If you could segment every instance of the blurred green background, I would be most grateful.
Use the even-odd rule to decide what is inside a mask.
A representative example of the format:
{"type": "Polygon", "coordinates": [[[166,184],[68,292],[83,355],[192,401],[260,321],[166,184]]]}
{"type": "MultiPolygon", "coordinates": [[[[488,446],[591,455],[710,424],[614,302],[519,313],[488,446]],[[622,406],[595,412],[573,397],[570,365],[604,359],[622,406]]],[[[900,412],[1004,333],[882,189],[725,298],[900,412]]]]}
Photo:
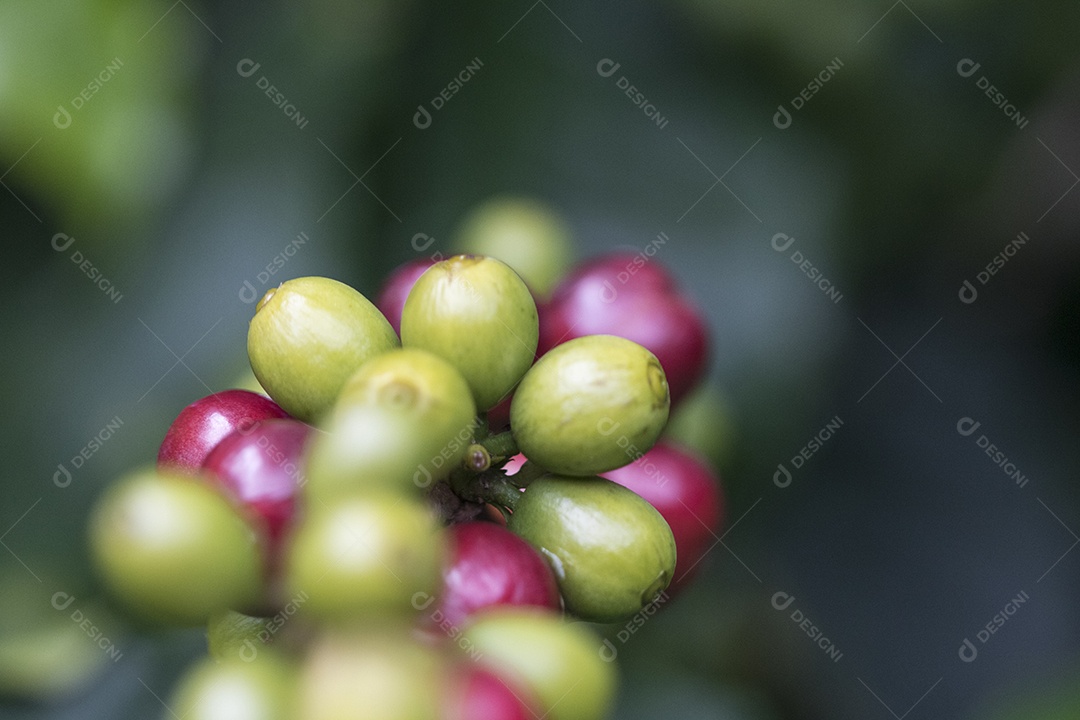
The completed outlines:
{"type": "Polygon", "coordinates": [[[86,512],[106,484],[130,467],[151,462],[167,426],[183,406],[242,377],[253,294],[292,276],[328,274],[372,295],[388,269],[422,254],[451,251],[456,224],[479,202],[505,193],[537,197],[564,213],[582,257],[619,247],[642,250],[662,231],[669,239],[657,253],[707,315],[713,334],[712,381],[724,397],[724,423],[712,426],[728,500],[728,528],[696,586],[618,647],[624,680],[619,718],[1075,717],[1080,704],[1079,563],[1080,495],[1075,489],[1080,371],[1080,132],[1080,5],[1037,7],[1002,2],[735,2],[449,4],[364,2],[242,3],[5,0],[0,5],[0,261],[4,470],[0,507],[0,716],[18,718],[155,717],[176,675],[203,647],[199,632],[155,634],[122,625],[93,581],[83,541],[86,512]],[[91,618],[122,656],[112,659],[70,619],[73,608],[91,618]],[[799,468],[791,460],[834,418],[843,423],[799,468]],[[1029,481],[1021,486],[978,444],[992,442],[1029,481]],[[798,623],[807,616],[841,654],[830,657],[798,623]],[[1022,592],[1029,598],[998,626],[993,618],[1022,592]],[[981,424],[972,436],[957,431],[964,417],[981,424]],[[971,662],[960,657],[966,638],[978,652],[971,662]]]}

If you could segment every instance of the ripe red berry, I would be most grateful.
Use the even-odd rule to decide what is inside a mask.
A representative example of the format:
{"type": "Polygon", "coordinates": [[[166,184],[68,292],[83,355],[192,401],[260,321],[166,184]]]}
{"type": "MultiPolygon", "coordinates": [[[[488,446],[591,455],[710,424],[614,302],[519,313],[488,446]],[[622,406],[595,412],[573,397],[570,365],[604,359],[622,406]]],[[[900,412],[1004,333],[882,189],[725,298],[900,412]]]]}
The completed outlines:
{"type": "Polygon", "coordinates": [[[651,351],[661,363],[667,377],[673,407],[698,383],[708,365],[708,341],[706,324],[699,312],[676,288],[672,279],[654,258],[639,266],[633,263],[634,256],[615,254],[597,258],[581,266],[560,284],[540,315],[540,335],[538,351],[541,355],[556,345],[585,335],[610,334],[630,339],[651,351]]]}
{"type": "Polygon", "coordinates": [[[434,615],[440,612],[445,620],[455,626],[461,627],[467,618],[481,609],[497,605],[536,606],[559,611],[560,601],[556,580],[547,561],[525,541],[500,525],[488,522],[467,522],[449,527],[450,554],[443,570],[443,589],[434,615]]]}
{"type": "Polygon", "coordinates": [[[657,509],[670,526],[677,548],[677,561],[673,580],[668,589],[669,595],[684,586],[700,567],[701,558],[717,543],[724,513],[720,482],[704,462],[689,452],[662,440],[649,451],[628,465],[601,475],[626,487],[642,497],[657,509]]]}
{"type": "Polygon", "coordinates": [[[388,275],[381,288],[377,297],[376,305],[392,326],[395,332],[400,336],[401,317],[405,302],[415,282],[436,260],[432,258],[422,258],[407,262],[397,267],[388,275]]]}
{"type": "Polygon", "coordinates": [[[285,418],[289,415],[276,403],[266,396],[245,390],[227,390],[207,396],[185,407],[170,426],[159,449],[157,465],[194,473],[201,467],[206,457],[217,444],[238,428],[249,428],[259,421],[274,418],[285,418]]]}
{"type": "Polygon", "coordinates": [[[270,543],[272,557],[294,515],[296,498],[303,481],[301,469],[302,455],[311,427],[297,420],[289,419],[271,419],[260,422],[249,428],[238,429],[223,440],[210,452],[203,464],[204,469],[238,502],[264,521],[270,543]]]}
{"type": "Polygon", "coordinates": [[[444,703],[444,720],[533,720],[540,716],[526,697],[525,691],[519,687],[512,687],[503,679],[492,671],[477,665],[463,666],[460,674],[449,686],[449,697],[444,703]]]}

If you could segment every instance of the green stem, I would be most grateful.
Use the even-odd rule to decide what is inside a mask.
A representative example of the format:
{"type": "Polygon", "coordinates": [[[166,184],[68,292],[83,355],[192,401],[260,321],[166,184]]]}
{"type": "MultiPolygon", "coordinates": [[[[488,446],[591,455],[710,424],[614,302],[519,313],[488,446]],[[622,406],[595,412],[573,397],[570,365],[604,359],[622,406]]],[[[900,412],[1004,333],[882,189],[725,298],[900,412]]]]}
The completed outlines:
{"type": "Polygon", "coordinates": [[[463,468],[453,472],[447,482],[456,495],[465,500],[475,502],[484,502],[512,509],[520,498],[521,492],[512,479],[507,477],[499,470],[493,469],[480,473],[475,473],[463,468]]]}
{"type": "Polygon", "coordinates": [[[508,430],[503,432],[488,436],[482,440],[477,439],[477,443],[484,446],[492,457],[505,458],[517,454],[519,450],[511,431],[508,430]]]}
{"type": "Polygon", "coordinates": [[[474,441],[479,442],[489,436],[490,430],[487,418],[487,411],[479,412],[476,419],[477,425],[474,435],[474,441]]]}
{"type": "Polygon", "coordinates": [[[525,488],[533,481],[547,474],[547,470],[530,461],[526,461],[514,475],[508,477],[507,480],[519,488],[525,488]]]}

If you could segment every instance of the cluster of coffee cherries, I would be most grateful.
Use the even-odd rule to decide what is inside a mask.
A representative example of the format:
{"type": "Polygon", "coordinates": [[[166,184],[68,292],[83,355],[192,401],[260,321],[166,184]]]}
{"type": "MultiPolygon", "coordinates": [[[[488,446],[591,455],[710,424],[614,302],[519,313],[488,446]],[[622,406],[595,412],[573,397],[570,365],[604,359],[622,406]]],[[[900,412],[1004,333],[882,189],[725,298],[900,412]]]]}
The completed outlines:
{"type": "MultiPolygon", "coordinates": [[[[166,432],[156,467],[135,471],[110,487],[93,511],[90,533],[94,559],[110,591],[140,617],[180,626],[206,625],[210,654],[188,671],[167,702],[170,716],[199,720],[226,718],[328,720],[596,720],[610,714],[617,681],[602,639],[588,623],[623,623],[684,584],[718,532],[722,511],[717,478],[695,455],[661,438],[671,407],[697,383],[707,362],[704,323],[657,262],[618,252],[586,262],[556,284],[495,258],[496,252],[428,258],[393,271],[375,304],[346,284],[324,277],[296,277],[265,293],[250,323],[246,351],[262,392],[238,389],[215,393],[186,406],[166,432]]],[[[513,249],[524,246],[520,206],[488,211],[489,236],[509,212],[516,224],[513,249]]]]}

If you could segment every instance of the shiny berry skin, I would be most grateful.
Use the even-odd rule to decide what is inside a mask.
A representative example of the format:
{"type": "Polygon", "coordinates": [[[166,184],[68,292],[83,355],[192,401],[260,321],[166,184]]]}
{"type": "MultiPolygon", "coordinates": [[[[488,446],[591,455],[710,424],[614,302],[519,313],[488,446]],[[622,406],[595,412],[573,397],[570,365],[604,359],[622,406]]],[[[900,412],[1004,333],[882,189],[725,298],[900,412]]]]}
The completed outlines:
{"type": "Polygon", "coordinates": [[[667,375],[673,408],[699,382],[708,366],[708,329],[702,314],[675,288],[675,284],[654,258],[644,263],[639,256],[616,254],[598,258],[580,268],[560,284],[541,314],[539,350],[542,354],[558,344],[577,337],[594,334],[612,334],[635,341],[650,350],[659,360],[667,375]]]}
{"type": "Polygon", "coordinates": [[[448,696],[443,703],[443,714],[439,720],[534,720],[541,716],[525,698],[530,696],[521,686],[511,687],[509,683],[494,672],[471,662],[456,673],[449,684],[448,696]]]}
{"type": "Polygon", "coordinates": [[[252,370],[269,395],[293,416],[306,422],[315,422],[331,408],[344,382],[366,360],[401,344],[389,323],[369,300],[350,286],[329,278],[312,276],[292,279],[268,291],[259,302],[248,327],[247,348],[252,370]]]}
{"type": "Polygon", "coordinates": [[[396,268],[388,275],[381,288],[376,300],[376,305],[391,325],[396,333],[400,334],[402,312],[408,295],[416,281],[437,260],[430,258],[423,258],[404,263],[396,268]]]}
{"type": "Polygon", "coordinates": [[[170,698],[164,717],[188,720],[293,720],[295,697],[295,669],[286,659],[265,648],[258,656],[249,660],[233,657],[222,660],[210,657],[205,658],[187,670],[170,698]]]}
{"type": "Polygon", "coordinates": [[[270,398],[251,391],[234,389],[215,393],[196,401],[185,407],[169,427],[158,452],[158,465],[163,468],[169,467],[175,470],[197,472],[212,449],[227,436],[238,429],[250,428],[256,422],[273,418],[287,418],[288,414],[270,398]]]}
{"type": "Polygon", "coordinates": [[[449,474],[454,468],[459,467],[476,429],[476,407],[467,382],[452,364],[429,352],[413,348],[394,349],[364,363],[345,384],[324,429],[313,441],[308,456],[308,486],[304,493],[324,501],[339,494],[378,487],[394,491],[421,490],[449,474]]]}
{"type": "Polygon", "coordinates": [[[550,720],[601,720],[609,716],[614,701],[617,679],[614,665],[601,659],[599,650],[604,646],[597,636],[581,623],[565,623],[558,615],[534,608],[498,607],[479,613],[463,633],[463,647],[483,653],[479,661],[499,675],[529,690],[539,706],[537,716],[550,720]]]}
{"type": "Polygon", "coordinates": [[[629,465],[604,473],[603,476],[635,492],[655,507],[667,522],[673,534],[677,550],[677,561],[673,580],[668,592],[673,593],[683,587],[699,568],[701,559],[718,541],[723,515],[723,503],[719,481],[703,461],[688,451],[662,440],[649,451],[629,465]]]}
{"type": "Polygon", "coordinates": [[[525,539],[548,559],[555,573],[567,611],[584,620],[595,622],[616,622],[632,616],[654,600],[670,583],[676,563],[676,549],[672,533],[663,517],[641,497],[614,482],[597,477],[587,478],[548,475],[532,481],[518,501],[508,521],[508,528],[525,539]]]}
{"type": "Polygon", "coordinates": [[[538,317],[535,303],[526,285],[510,267],[491,257],[459,255],[432,265],[416,282],[404,306],[401,325],[403,347],[423,349],[441,357],[454,365],[467,381],[479,410],[486,410],[498,404],[515,386],[535,359],[538,333],[538,317]]]}
{"type": "Polygon", "coordinates": [[[560,599],[554,575],[546,560],[524,540],[497,523],[474,521],[448,527],[450,552],[443,570],[443,588],[438,600],[438,609],[451,624],[461,627],[469,616],[484,608],[499,605],[525,605],[542,607],[558,612],[560,608],[560,599]]]}
{"type": "Polygon", "coordinates": [[[455,237],[454,246],[458,251],[497,258],[515,270],[534,293],[542,297],[548,296],[570,266],[573,249],[570,233],[562,219],[553,209],[535,200],[524,198],[503,197],[490,200],[475,208],[464,220],[455,237]]]}
{"type": "Polygon", "coordinates": [[[347,621],[367,615],[389,617],[415,614],[413,598],[416,593],[437,594],[445,544],[440,528],[426,505],[418,499],[386,494],[362,494],[335,498],[333,503],[312,503],[290,539],[286,563],[288,596],[309,595],[300,611],[325,622],[347,621]]]}
{"type": "Polygon", "coordinates": [[[324,633],[315,639],[305,655],[299,678],[299,712],[294,716],[298,720],[433,720],[438,718],[446,674],[445,661],[437,650],[414,642],[399,628],[387,628],[388,623],[380,622],[356,630],[346,629],[324,633]]]}
{"type": "Polygon", "coordinates": [[[221,441],[207,457],[203,465],[204,470],[240,504],[244,506],[265,524],[273,555],[293,517],[297,495],[303,482],[302,456],[311,427],[297,420],[289,419],[273,419],[260,422],[247,429],[239,429],[221,441]]]}
{"type": "Polygon", "coordinates": [[[526,374],[514,394],[511,407],[511,428],[521,452],[541,467],[560,474],[586,476],[620,467],[651,447],[659,437],[667,420],[669,408],[668,388],[664,371],[655,356],[642,346],[623,338],[610,335],[592,335],[574,339],[557,346],[544,355],[526,374]]]}
{"type": "Polygon", "coordinates": [[[154,470],[139,470],[111,486],[95,506],[90,521],[90,543],[94,562],[113,595],[143,617],[163,623],[181,625],[204,624],[212,614],[230,608],[244,609],[258,600],[262,587],[262,557],[255,531],[221,491],[199,478],[154,470]]]}

